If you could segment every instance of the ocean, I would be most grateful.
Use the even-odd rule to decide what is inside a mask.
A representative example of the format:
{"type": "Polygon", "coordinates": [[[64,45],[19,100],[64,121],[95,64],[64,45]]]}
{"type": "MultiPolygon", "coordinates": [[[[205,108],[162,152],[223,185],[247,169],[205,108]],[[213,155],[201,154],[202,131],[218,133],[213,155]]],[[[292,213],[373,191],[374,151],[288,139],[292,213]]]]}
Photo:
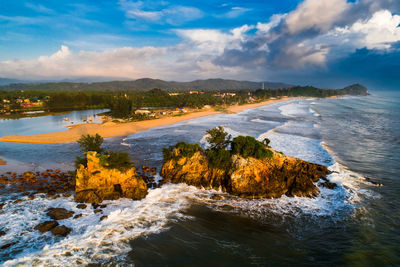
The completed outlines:
{"type": "MultiPolygon", "coordinates": [[[[400,93],[374,93],[365,97],[346,97],[335,99],[303,99],[284,102],[249,110],[236,114],[224,114],[201,118],[153,129],[126,137],[106,139],[105,147],[128,151],[138,167],[143,164],[160,169],[162,162],[162,149],[179,141],[194,142],[205,145],[205,130],[221,125],[232,135],[249,135],[260,139],[269,138],[274,149],[299,158],[328,166],[333,172],[328,178],[340,186],[335,189],[320,188],[321,194],[315,198],[291,198],[244,200],[219,191],[199,189],[182,184],[168,184],[150,191],[145,199],[138,201],[123,199],[108,202],[102,214],[94,214],[91,206],[84,210],[77,209],[72,197],[54,199],[38,198],[31,200],[24,196],[19,204],[7,204],[16,195],[3,193],[0,197],[0,203],[6,203],[0,211],[0,231],[7,233],[0,237],[0,244],[11,244],[0,251],[0,264],[5,266],[28,265],[68,266],[95,263],[126,266],[234,266],[305,265],[309,266],[358,265],[400,265],[400,259],[400,127],[400,93]],[[66,219],[62,223],[74,230],[65,238],[55,237],[49,233],[42,235],[32,228],[46,219],[45,210],[50,207],[62,207],[85,215],[78,219],[66,219]],[[223,197],[219,201],[210,197],[216,194],[223,197]],[[108,215],[107,219],[100,221],[102,215],[108,215]]],[[[72,170],[74,157],[80,153],[77,144],[16,144],[0,142],[0,157],[11,163],[7,166],[0,166],[0,174],[11,168],[43,170],[52,166],[72,170]]],[[[8,134],[14,133],[12,129],[7,129],[8,134]]]]}

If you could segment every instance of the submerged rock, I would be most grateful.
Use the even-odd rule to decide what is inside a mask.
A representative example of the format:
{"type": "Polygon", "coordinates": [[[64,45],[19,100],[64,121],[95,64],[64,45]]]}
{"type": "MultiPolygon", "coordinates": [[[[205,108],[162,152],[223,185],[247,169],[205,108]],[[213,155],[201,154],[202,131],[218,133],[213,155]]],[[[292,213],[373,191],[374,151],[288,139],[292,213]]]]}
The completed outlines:
{"type": "Polygon", "coordinates": [[[199,151],[195,153],[190,157],[178,157],[171,159],[164,163],[161,171],[161,175],[164,179],[163,183],[171,182],[174,183],[184,183],[201,188],[208,188],[220,189],[229,193],[245,198],[277,198],[283,195],[291,196],[310,197],[316,197],[319,193],[319,188],[313,183],[324,177],[331,172],[326,167],[318,164],[311,163],[292,157],[286,156],[274,151],[272,158],[258,159],[250,157],[246,158],[236,155],[231,156],[231,168],[227,170],[212,168],[208,165],[208,160],[204,152],[199,151]]]}
{"type": "Polygon", "coordinates": [[[81,209],[86,209],[87,205],[85,204],[78,204],[76,207],[76,208],[81,209]]]}
{"type": "Polygon", "coordinates": [[[60,224],[56,221],[46,221],[44,222],[43,222],[34,227],[35,230],[37,230],[42,233],[49,231],[54,228],[58,226],[60,224]]]}
{"type": "Polygon", "coordinates": [[[333,189],[337,188],[337,184],[335,183],[330,182],[326,181],[319,184],[321,185],[321,186],[329,189],[333,189]]]}
{"type": "Polygon", "coordinates": [[[72,230],[72,229],[67,227],[63,225],[62,226],[58,226],[51,229],[52,234],[57,235],[63,236],[64,237],[68,235],[72,230]]]}
{"type": "Polygon", "coordinates": [[[115,200],[119,198],[130,198],[135,200],[144,198],[147,194],[148,189],[144,180],[137,175],[135,168],[131,168],[123,172],[117,169],[110,169],[102,166],[96,152],[87,152],[87,168],[81,165],[77,171],[76,179],[75,198],[76,202],[96,203],[100,203],[104,200],[115,200]]]}
{"type": "Polygon", "coordinates": [[[61,220],[69,218],[73,216],[74,214],[74,212],[73,211],[69,211],[63,208],[49,208],[47,214],[48,216],[54,220],[61,220]]]}

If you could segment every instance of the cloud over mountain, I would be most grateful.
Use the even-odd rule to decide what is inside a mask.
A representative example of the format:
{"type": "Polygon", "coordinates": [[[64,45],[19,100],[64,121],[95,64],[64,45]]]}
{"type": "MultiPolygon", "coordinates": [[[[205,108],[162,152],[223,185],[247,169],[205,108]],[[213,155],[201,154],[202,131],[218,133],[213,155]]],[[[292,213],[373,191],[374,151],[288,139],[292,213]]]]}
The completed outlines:
{"type": "MultiPolygon", "coordinates": [[[[222,7],[224,12],[208,14],[199,7],[165,2],[120,0],[119,7],[123,12],[125,23],[134,23],[135,27],[149,27],[149,25],[171,25],[167,31],[161,30],[165,36],[175,36],[178,40],[164,45],[162,41],[157,45],[123,45],[112,48],[91,50],[86,44],[84,49],[71,48],[67,43],[80,43],[71,41],[64,42],[58,51],[34,58],[5,59],[0,62],[0,76],[19,78],[70,77],[75,76],[107,76],[133,78],[148,77],[184,81],[196,79],[214,77],[261,80],[282,80],[292,83],[303,82],[302,77],[323,85],[332,79],[321,80],[340,73],[337,67],[343,62],[350,66],[353,59],[358,71],[354,71],[355,77],[368,77],[368,73],[362,74],[363,66],[357,66],[360,51],[366,51],[371,58],[383,60],[384,55],[395,55],[399,54],[400,30],[400,16],[396,14],[400,9],[399,1],[388,0],[360,0],[356,1],[336,0],[325,1],[315,0],[304,0],[293,9],[283,13],[277,13],[254,23],[244,23],[235,27],[188,27],[192,21],[201,20],[209,17],[231,19],[253,12],[253,8],[233,6],[222,7]]],[[[379,62],[379,72],[394,66],[389,62],[379,62]]],[[[33,5],[29,8],[45,12],[51,8],[33,5]]],[[[13,16],[3,16],[4,19],[12,20],[13,16]]],[[[400,79],[393,76],[384,77],[388,79],[400,79]]],[[[130,40],[122,38],[114,38],[118,40],[130,40]]]]}

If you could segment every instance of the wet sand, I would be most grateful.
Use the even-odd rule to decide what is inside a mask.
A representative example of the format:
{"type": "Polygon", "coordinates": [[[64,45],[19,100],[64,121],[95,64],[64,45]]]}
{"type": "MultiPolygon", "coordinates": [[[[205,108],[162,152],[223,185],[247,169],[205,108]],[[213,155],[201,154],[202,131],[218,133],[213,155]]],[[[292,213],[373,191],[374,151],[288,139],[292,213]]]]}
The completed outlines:
{"type": "Polygon", "coordinates": [[[288,100],[295,99],[295,97],[285,97],[280,99],[275,99],[253,104],[237,105],[228,107],[224,112],[209,110],[193,112],[179,116],[171,116],[158,119],[135,122],[121,123],[108,122],[101,124],[96,123],[75,125],[69,128],[65,131],[58,132],[54,132],[32,135],[12,135],[0,137],[0,141],[7,142],[30,143],[64,143],[75,142],[83,135],[90,134],[92,135],[97,133],[105,138],[124,136],[147,130],[152,128],[176,123],[196,118],[208,116],[225,113],[237,113],[247,109],[255,108],[288,100]]]}

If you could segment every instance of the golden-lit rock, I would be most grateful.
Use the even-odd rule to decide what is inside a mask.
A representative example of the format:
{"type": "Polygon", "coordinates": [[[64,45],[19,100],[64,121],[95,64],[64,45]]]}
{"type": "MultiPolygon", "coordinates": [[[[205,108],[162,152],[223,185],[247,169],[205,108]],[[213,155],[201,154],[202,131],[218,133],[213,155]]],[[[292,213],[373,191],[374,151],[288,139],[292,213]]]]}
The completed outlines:
{"type": "Polygon", "coordinates": [[[147,194],[148,189],[144,180],[137,175],[135,168],[131,168],[125,171],[121,171],[117,169],[110,169],[102,166],[96,152],[87,152],[87,168],[81,165],[77,171],[75,190],[75,200],[78,202],[95,203],[99,203],[105,200],[114,200],[120,198],[143,199],[147,194]]]}
{"type": "Polygon", "coordinates": [[[321,165],[308,162],[273,151],[272,158],[258,159],[250,157],[244,158],[238,155],[232,155],[230,168],[226,170],[215,168],[210,168],[208,162],[207,158],[204,152],[195,152],[192,157],[176,157],[164,163],[161,171],[161,175],[164,179],[163,183],[184,183],[206,189],[213,188],[219,190],[219,189],[244,198],[277,198],[283,195],[291,196],[314,197],[319,194],[319,188],[313,183],[324,177],[331,172],[326,167],[321,165]]]}

